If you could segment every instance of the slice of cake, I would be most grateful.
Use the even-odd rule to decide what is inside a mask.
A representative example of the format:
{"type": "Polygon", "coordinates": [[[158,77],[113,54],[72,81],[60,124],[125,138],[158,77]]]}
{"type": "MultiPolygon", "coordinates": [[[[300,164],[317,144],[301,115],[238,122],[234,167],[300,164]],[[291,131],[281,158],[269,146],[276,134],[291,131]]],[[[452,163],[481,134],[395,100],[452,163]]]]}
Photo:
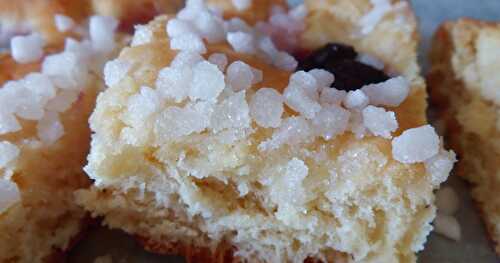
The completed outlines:
{"type": "MultiPolygon", "coordinates": [[[[93,181],[92,189],[78,191],[77,198],[94,216],[102,216],[105,224],[137,236],[150,251],[179,254],[194,262],[301,262],[305,260],[373,262],[416,262],[415,252],[422,249],[435,216],[434,191],[448,176],[454,161],[454,153],[443,150],[440,139],[432,127],[425,122],[426,92],[416,61],[416,21],[406,2],[339,1],[306,1],[306,5],[289,10],[274,6],[269,20],[254,23],[209,10],[202,1],[188,1],[186,7],[175,16],[161,16],[135,32],[133,43],[105,66],[108,89],[99,95],[90,123],[93,133],[91,150],[85,170],[93,181]],[[297,53],[298,62],[289,52],[297,53]]],[[[251,4],[237,12],[253,11],[251,4]]]]}
{"type": "Polygon", "coordinates": [[[96,95],[105,86],[101,76],[103,62],[109,60],[119,46],[123,45],[115,41],[115,29],[118,22],[109,17],[95,16],[89,18],[89,28],[78,32],[69,32],[73,38],[67,38],[65,43],[54,43],[44,46],[44,42],[38,34],[12,37],[10,51],[0,55],[0,254],[0,262],[47,262],[57,256],[57,252],[66,250],[85,225],[89,215],[74,201],[74,191],[89,186],[91,182],[82,170],[89,149],[90,137],[88,118],[94,107],[96,95]]]}
{"type": "Polygon", "coordinates": [[[433,103],[439,111],[439,116],[447,135],[447,143],[459,152],[460,160],[456,172],[472,184],[472,195],[480,209],[490,235],[496,244],[496,251],[500,254],[500,199],[497,194],[500,187],[500,80],[498,72],[500,68],[500,24],[490,23],[467,19],[462,19],[457,21],[444,23],[439,29],[435,36],[430,57],[432,65],[428,78],[432,94],[433,103]]]}

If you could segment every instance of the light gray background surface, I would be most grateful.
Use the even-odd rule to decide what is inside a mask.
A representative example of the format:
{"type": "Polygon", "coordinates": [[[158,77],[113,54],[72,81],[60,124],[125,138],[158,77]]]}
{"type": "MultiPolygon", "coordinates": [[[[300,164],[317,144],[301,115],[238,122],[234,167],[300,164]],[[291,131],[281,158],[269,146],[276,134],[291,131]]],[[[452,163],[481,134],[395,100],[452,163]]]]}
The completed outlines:
{"type": "MultiPolygon", "coordinates": [[[[419,263],[495,263],[500,261],[494,254],[482,224],[467,191],[467,185],[459,179],[452,176],[448,183],[456,189],[462,201],[462,206],[457,215],[462,227],[462,241],[454,242],[435,234],[431,234],[425,250],[419,256],[419,263]]],[[[465,16],[475,18],[500,21],[500,0],[411,0],[416,13],[419,18],[422,41],[419,54],[419,59],[425,72],[428,66],[426,60],[427,52],[433,32],[441,22],[465,16]]],[[[114,262],[183,262],[180,258],[172,257],[166,257],[154,255],[143,251],[131,238],[118,231],[112,231],[104,229],[94,229],[88,235],[68,257],[68,262],[92,262],[96,257],[109,254],[113,257],[114,262]]],[[[289,0],[294,4],[302,0],[289,0]]]]}

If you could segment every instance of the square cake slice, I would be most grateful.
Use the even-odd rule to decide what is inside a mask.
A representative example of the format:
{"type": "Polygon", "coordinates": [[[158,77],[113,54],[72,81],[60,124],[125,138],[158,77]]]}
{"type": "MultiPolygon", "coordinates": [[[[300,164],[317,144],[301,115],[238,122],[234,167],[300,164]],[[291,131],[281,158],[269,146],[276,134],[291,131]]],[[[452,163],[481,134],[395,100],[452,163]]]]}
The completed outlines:
{"type": "MultiPolygon", "coordinates": [[[[127,64],[131,66],[125,74],[119,71],[105,71],[108,87],[98,98],[96,108],[89,121],[93,132],[91,150],[85,170],[93,181],[92,189],[78,191],[78,201],[95,216],[102,216],[105,224],[137,236],[147,249],[160,253],[182,254],[194,262],[300,262],[311,259],[326,262],[416,262],[416,252],[422,250],[436,212],[433,193],[448,176],[455,160],[453,152],[444,151],[439,137],[425,119],[426,91],[416,63],[416,22],[409,5],[404,1],[373,1],[363,0],[311,1],[289,10],[283,7],[272,7],[268,21],[254,21],[261,15],[243,13],[263,10],[262,6],[224,13],[208,7],[201,1],[192,0],[175,16],[160,16],[136,32],[132,44],[122,50],[118,58],[109,62],[109,66],[127,64]]],[[[246,1],[230,1],[242,6],[246,1]]]]}
{"type": "MultiPolygon", "coordinates": [[[[75,203],[74,190],[89,187],[91,182],[82,169],[90,147],[90,129],[87,121],[94,108],[97,94],[104,86],[101,71],[104,62],[111,58],[120,45],[121,37],[114,35],[117,23],[112,17],[90,16],[90,28],[82,26],[79,32],[68,31],[66,42],[43,42],[38,32],[25,36],[15,36],[10,42],[10,49],[0,55],[0,262],[51,262],[60,260],[60,252],[65,252],[74,242],[82,230],[88,225],[89,217],[87,212],[75,203]],[[89,33],[94,36],[89,39],[89,33]]],[[[66,35],[60,33],[60,40],[66,35]]]]}
{"type": "Polygon", "coordinates": [[[477,203],[491,237],[496,244],[496,252],[500,254],[500,198],[498,194],[500,187],[500,37],[500,24],[467,19],[462,19],[457,21],[447,22],[441,26],[435,36],[430,56],[431,62],[431,68],[428,78],[433,103],[438,110],[447,138],[447,143],[458,152],[460,158],[457,169],[457,173],[471,183],[473,197],[477,203]]]}

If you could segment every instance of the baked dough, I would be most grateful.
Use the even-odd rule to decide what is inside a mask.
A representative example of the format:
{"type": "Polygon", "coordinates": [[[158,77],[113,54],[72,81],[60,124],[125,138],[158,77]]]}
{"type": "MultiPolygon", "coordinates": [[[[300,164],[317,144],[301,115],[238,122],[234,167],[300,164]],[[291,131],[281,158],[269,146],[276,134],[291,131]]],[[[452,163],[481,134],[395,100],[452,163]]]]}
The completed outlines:
{"type": "MultiPolygon", "coordinates": [[[[416,252],[422,249],[435,216],[434,191],[447,177],[453,161],[451,154],[444,153],[447,168],[432,174],[422,162],[403,163],[393,158],[390,139],[372,136],[359,138],[348,131],[330,140],[312,139],[300,147],[294,146],[295,136],[284,140],[285,146],[264,143],[278,130],[251,123],[251,130],[224,129],[225,125],[245,125],[246,92],[238,93],[243,99],[226,90],[221,96],[228,102],[215,109],[230,115],[231,124],[224,123],[220,129],[205,130],[204,108],[212,93],[190,93],[191,102],[186,102],[185,94],[177,93],[178,99],[161,99],[156,77],[178,54],[170,46],[181,45],[166,36],[165,27],[172,16],[159,16],[137,35],[148,34],[147,40],[123,49],[115,63],[131,63],[133,68],[99,96],[90,124],[94,134],[86,172],[95,181],[91,189],[78,191],[78,201],[95,216],[103,216],[105,225],[123,230],[139,238],[147,249],[161,253],[183,254],[188,261],[221,262],[301,262],[305,260],[377,262],[416,262],[416,252]],[[152,105],[150,110],[139,105],[152,105]],[[236,108],[224,109],[236,104],[236,108]],[[273,151],[261,151],[267,147],[273,151]]],[[[311,1],[305,1],[309,12],[305,19],[305,28],[299,49],[315,49],[329,42],[343,42],[384,61],[386,71],[403,75],[409,82],[410,90],[406,101],[388,109],[395,112],[399,125],[393,136],[403,136],[403,132],[426,124],[426,90],[416,62],[417,35],[415,17],[406,1],[390,2],[388,12],[379,19],[367,19],[375,25],[359,23],[373,8],[368,0],[311,1]]],[[[287,87],[291,73],[267,64],[259,57],[235,52],[227,42],[206,45],[205,59],[215,53],[224,53],[230,63],[239,60],[262,72],[262,80],[246,91],[250,98],[258,88],[271,87],[280,93],[287,87]]],[[[283,116],[296,121],[297,112],[286,106],[283,116]]],[[[205,62],[187,66],[196,69],[216,70],[205,62]]],[[[247,14],[240,15],[252,25],[261,14],[247,14]]],[[[221,83],[218,74],[203,75],[212,83],[221,83]]],[[[228,2],[214,1],[229,11],[223,16],[232,17],[228,2]]],[[[163,88],[179,90],[174,83],[163,88]]],[[[208,121],[213,125],[222,119],[215,118],[208,121]]]]}
{"type": "Polygon", "coordinates": [[[431,63],[431,68],[428,79],[433,105],[438,111],[440,121],[443,127],[446,140],[459,154],[460,160],[457,166],[456,173],[471,183],[472,196],[478,205],[491,238],[495,243],[495,251],[500,254],[500,199],[497,194],[500,184],[500,80],[498,73],[500,66],[500,24],[468,19],[462,19],[443,23],[435,35],[430,55],[431,63]]]}

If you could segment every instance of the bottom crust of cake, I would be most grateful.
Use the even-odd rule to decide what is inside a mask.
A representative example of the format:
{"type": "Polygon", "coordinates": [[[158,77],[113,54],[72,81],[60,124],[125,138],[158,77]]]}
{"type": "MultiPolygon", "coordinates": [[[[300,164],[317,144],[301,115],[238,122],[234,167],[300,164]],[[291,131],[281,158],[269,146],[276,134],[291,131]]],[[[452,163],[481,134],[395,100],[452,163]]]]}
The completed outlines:
{"type": "MultiPolygon", "coordinates": [[[[136,235],[136,239],[143,247],[146,250],[153,253],[168,255],[180,255],[184,257],[187,263],[231,263],[241,263],[245,261],[234,256],[234,249],[230,244],[224,243],[214,251],[212,251],[208,248],[196,247],[177,242],[159,242],[147,237],[136,235]]],[[[347,263],[350,257],[347,254],[339,252],[333,252],[326,261],[333,263],[347,263]]],[[[309,258],[304,261],[306,263],[320,263],[324,261],[313,258],[309,258]]]]}

